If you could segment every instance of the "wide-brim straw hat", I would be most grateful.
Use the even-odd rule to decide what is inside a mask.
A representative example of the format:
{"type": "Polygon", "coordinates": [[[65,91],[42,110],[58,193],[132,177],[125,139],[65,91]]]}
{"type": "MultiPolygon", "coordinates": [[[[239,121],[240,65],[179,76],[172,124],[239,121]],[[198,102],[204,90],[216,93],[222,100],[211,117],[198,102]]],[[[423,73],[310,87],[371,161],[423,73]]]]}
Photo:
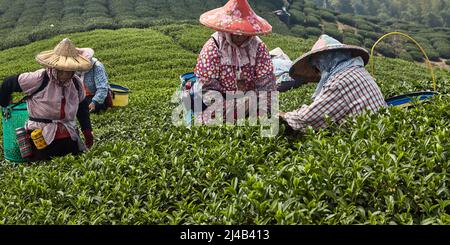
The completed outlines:
{"type": "Polygon", "coordinates": [[[319,71],[316,70],[312,65],[311,60],[319,54],[335,50],[347,50],[351,51],[352,57],[356,57],[360,56],[363,60],[365,65],[369,62],[370,56],[368,52],[364,48],[356,46],[343,44],[337,40],[327,35],[322,35],[310,51],[306,53],[296,60],[290,70],[290,76],[293,78],[299,78],[304,80],[307,82],[316,82],[320,81],[321,76],[319,71]]]}
{"type": "Polygon", "coordinates": [[[92,68],[92,64],[90,60],[82,56],[70,39],[65,38],[52,50],[46,51],[39,53],[36,57],[37,62],[45,67],[52,68],[59,70],[66,71],[87,71],[92,68]]]}
{"type": "Polygon", "coordinates": [[[201,15],[200,22],[207,27],[218,31],[230,33],[237,35],[255,36],[258,35],[266,35],[272,33],[272,26],[264,19],[255,13],[249,4],[247,0],[230,0],[225,6],[209,11],[201,15]]]}

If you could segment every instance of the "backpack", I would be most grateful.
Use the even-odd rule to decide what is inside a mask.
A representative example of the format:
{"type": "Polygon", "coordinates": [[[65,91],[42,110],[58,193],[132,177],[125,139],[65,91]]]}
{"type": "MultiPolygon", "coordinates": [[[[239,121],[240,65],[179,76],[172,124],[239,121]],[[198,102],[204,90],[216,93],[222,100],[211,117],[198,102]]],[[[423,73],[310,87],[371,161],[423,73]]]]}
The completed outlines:
{"type": "MultiPolygon", "coordinates": [[[[30,99],[38,93],[42,91],[46,88],[48,84],[50,79],[46,71],[44,71],[43,74],[43,80],[41,84],[38,89],[31,94],[23,97],[19,102],[13,104],[10,108],[11,109],[13,109],[18,106],[24,103],[28,100],[30,99]]],[[[76,79],[73,78],[72,81],[74,84],[74,85],[78,92],[80,91],[80,87],[76,80],[76,79]]],[[[52,120],[44,119],[34,119],[32,120],[46,123],[52,122],[52,120]]]]}
{"type": "MultiPolygon", "coordinates": [[[[31,94],[23,97],[19,102],[15,103],[10,107],[13,108],[19,105],[20,104],[24,103],[28,100],[35,96],[38,93],[44,90],[47,86],[50,80],[46,71],[44,71],[43,74],[43,80],[41,84],[38,89],[31,94]]],[[[78,90],[76,91],[80,91],[80,87],[78,83],[77,84],[76,79],[73,78],[72,81],[73,82],[75,87],[78,90]]]]}

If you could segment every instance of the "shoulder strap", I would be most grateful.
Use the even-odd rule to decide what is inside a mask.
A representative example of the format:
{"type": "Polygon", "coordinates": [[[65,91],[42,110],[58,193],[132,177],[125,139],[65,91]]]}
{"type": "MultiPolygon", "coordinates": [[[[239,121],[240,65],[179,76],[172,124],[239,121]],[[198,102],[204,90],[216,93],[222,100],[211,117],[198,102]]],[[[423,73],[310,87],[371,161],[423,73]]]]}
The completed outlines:
{"type": "Polygon", "coordinates": [[[35,95],[45,89],[48,84],[49,80],[48,74],[45,70],[43,73],[43,80],[41,84],[38,89],[31,94],[23,97],[20,101],[11,106],[12,109],[20,104],[21,104],[30,99],[35,95]]]}
{"type": "Polygon", "coordinates": [[[72,79],[72,80],[75,87],[78,92],[80,91],[80,87],[79,84],[75,78],[72,79]]]}
{"type": "MultiPolygon", "coordinates": [[[[38,93],[44,90],[47,86],[49,82],[49,78],[47,73],[48,72],[44,71],[43,76],[43,80],[41,84],[38,89],[31,94],[23,97],[20,101],[11,106],[11,108],[13,108],[26,101],[30,99],[38,93]]],[[[78,92],[79,90],[80,92],[80,87],[78,83],[74,77],[73,81],[74,85],[78,92]]]]}
{"type": "Polygon", "coordinates": [[[43,76],[43,80],[41,84],[38,89],[31,94],[32,95],[26,96],[27,98],[25,99],[31,99],[32,97],[46,88],[49,82],[49,78],[47,73],[46,71],[42,72],[44,73],[43,76]]]}
{"type": "Polygon", "coordinates": [[[215,43],[217,48],[220,49],[219,47],[219,43],[218,42],[215,38],[216,37],[212,37],[212,38],[215,43]]]}
{"type": "Polygon", "coordinates": [[[217,40],[214,36],[210,37],[212,38],[218,50],[218,56],[220,60],[221,58],[221,56],[219,44],[217,40]]]}

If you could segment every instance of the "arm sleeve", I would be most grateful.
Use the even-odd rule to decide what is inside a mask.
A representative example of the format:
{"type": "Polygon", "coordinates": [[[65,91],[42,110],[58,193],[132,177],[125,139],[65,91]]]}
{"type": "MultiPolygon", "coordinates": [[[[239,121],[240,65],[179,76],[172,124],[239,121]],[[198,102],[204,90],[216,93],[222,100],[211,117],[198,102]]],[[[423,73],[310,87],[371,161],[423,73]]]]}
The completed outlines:
{"type": "Polygon", "coordinates": [[[338,85],[325,88],[319,95],[312,104],[308,106],[304,104],[300,109],[290,112],[286,113],[285,120],[294,130],[305,131],[308,126],[311,126],[315,129],[328,126],[327,123],[326,116],[332,117],[332,121],[336,122],[340,120],[347,114],[348,108],[345,98],[342,94],[338,85]]]}
{"type": "Polygon", "coordinates": [[[18,82],[22,90],[26,95],[30,95],[38,89],[42,83],[44,77],[45,71],[46,73],[45,69],[40,69],[40,70],[33,72],[24,73],[20,74],[18,78],[18,82]]]}
{"type": "Polygon", "coordinates": [[[84,99],[79,105],[77,113],[77,118],[80,124],[82,132],[83,131],[88,130],[92,130],[92,129],[89,110],[88,105],[89,107],[88,100],[86,99],[84,99]]]}
{"type": "Polygon", "coordinates": [[[11,101],[12,93],[17,92],[22,92],[22,90],[19,84],[18,79],[19,75],[14,75],[16,76],[12,76],[5,79],[0,88],[0,105],[3,107],[7,107],[11,101]]]}
{"type": "Polygon", "coordinates": [[[109,89],[108,80],[105,68],[104,67],[102,63],[97,62],[96,66],[95,64],[94,79],[96,90],[95,95],[92,100],[98,103],[99,104],[103,104],[107,96],[108,90],[109,89]]]}
{"type": "Polygon", "coordinates": [[[276,79],[274,73],[274,67],[268,50],[265,44],[261,42],[258,49],[256,61],[256,77],[255,86],[257,91],[276,91],[276,79]]]}
{"type": "Polygon", "coordinates": [[[224,89],[220,82],[220,61],[218,49],[211,38],[204,46],[198,57],[197,64],[194,71],[197,78],[202,87],[202,91],[215,90],[223,93],[224,89]]]}

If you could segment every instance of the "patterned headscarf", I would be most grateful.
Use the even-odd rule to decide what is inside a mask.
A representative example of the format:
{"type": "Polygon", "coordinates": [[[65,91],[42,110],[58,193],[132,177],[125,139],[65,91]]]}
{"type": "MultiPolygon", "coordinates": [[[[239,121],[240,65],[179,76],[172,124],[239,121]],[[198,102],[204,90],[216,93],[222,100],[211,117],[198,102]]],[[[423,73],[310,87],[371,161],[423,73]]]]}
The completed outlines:
{"type": "Polygon", "coordinates": [[[221,57],[220,59],[222,65],[231,65],[239,68],[247,64],[254,66],[256,62],[256,58],[258,46],[262,42],[260,38],[256,36],[250,36],[242,45],[238,46],[232,41],[232,37],[230,33],[220,32],[215,32],[212,36],[217,40],[221,57]]]}
{"type": "Polygon", "coordinates": [[[347,50],[336,50],[332,51],[321,53],[314,57],[311,62],[321,73],[321,78],[315,91],[311,99],[314,99],[322,91],[323,87],[329,79],[331,77],[341,71],[348,68],[356,66],[364,67],[364,60],[360,57],[352,58],[351,51],[347,50]]]}

